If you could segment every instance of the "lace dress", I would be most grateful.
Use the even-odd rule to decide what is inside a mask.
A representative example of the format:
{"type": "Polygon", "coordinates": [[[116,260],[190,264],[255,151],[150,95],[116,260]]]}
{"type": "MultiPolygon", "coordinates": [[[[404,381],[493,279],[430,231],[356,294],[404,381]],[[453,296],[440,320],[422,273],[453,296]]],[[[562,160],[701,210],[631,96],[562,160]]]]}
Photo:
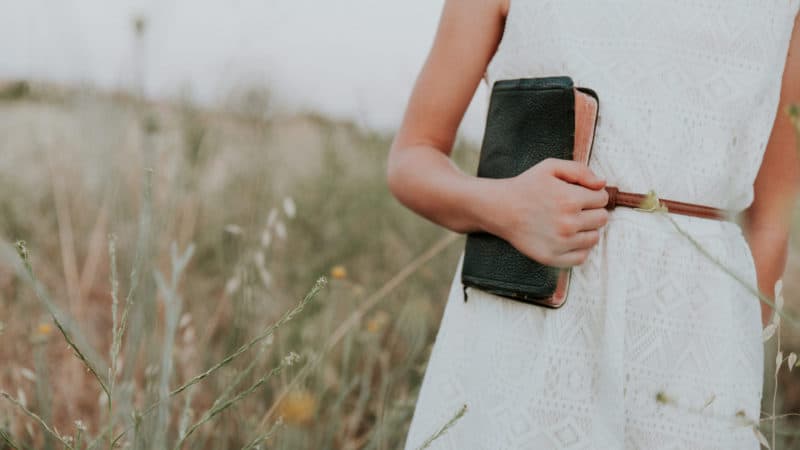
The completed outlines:
{"type": "MultiPolygon", "coordinates": [[[[586,262],[574,267],[567,301],[561,309],[553,310],[513,301],[469,287],[465,304],[459,277],[462,260],[458,263],[407,436],[406,449],[416,449],[467,404],[466,414],[427,448],[464,450],[479,449],[681,449],[759,449],[753,430],[736,422],[737,413],[755,421],[760,418],[764,359],[759,299],[697,249],[662,215],[623,207],[613,210],[586,262]]],[[[742,211],[753,201],[753,185],[775,119],[790,36],[800,0],[512,0],[503,39],[484,76],[488,87],[498,79],[570,74],[577,85],[595,88],[601,99],[591,169],[621,190],[644,193],[653,188],[659,197],[742,211]]],[[[716,259],[754,287],[758,284],[753,258],[741,228],[736,223],[676,214],[669,215],[716,259]]]]}

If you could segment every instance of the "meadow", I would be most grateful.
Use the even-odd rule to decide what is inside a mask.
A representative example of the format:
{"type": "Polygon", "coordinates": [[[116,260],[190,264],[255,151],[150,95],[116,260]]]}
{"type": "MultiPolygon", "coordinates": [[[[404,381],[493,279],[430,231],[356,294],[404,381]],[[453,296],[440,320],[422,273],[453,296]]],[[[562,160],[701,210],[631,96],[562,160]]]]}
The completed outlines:
{"type": "MultiPolygon", "coordinates": [[[[0,347],[0,449],[133,448],[401,449],[464,238],[416,216],[393,199],[385,183],[385,162],[392,136],[309,111],[288,115],[273,104],[269,90],[252,86],[231,92],[227,101],[215,108],[196,107],[190,96],[162,102],[143,101],[133,94],[31,82],[0,83],[0,347]]],[[[779,415],[773,448],[800,448],[800,378],[789,355],[800,348],[800,332],[783,322],[769,346],[781,339],[781,370],[769,366],[763,410],[779,415]]],[[[466,172],[474,172],[479,152],[459,139],[452,157],[466,172]]],[[[786,310],[791,310],[796,291],[797,252],[793,242],[785,282],[786,310]]],[[[770,438],[773,421],[765,420],[763,434],[770,438]]],[[[775,348],[767,357],[768,366],[776,360],[775,348]]]]}

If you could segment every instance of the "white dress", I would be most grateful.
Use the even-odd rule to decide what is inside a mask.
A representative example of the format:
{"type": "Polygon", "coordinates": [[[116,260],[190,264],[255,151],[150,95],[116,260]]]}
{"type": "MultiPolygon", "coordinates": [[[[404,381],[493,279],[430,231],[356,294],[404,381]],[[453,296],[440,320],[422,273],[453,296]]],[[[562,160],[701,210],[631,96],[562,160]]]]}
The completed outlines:
{"type": "MultiPolygon", "coordinates": [[[[560,310],[537,307],[469,288],[467,303],[463,299],[459,261],[417,401],[405,448],[416,449],[467,404],[466,414],[427,448],[460,450],[595,449],[755,450],[760,448],[752,429],[736,425],[737,411],[756,421],[760,418],[764,359],[759,299],[699,251],[663,216],[619,206],[611,214],[586,262],[574,267],[567,301],[560,310]],[[659,392],[672,403],[657,401],[659,392]]],[[[644,193],[653,188],[659,197],[741,211],[753,201],[753,185],[776,116],[783,69],[799,0],[512,0],[502,41],[485,74],[487,86],[500,79],[569,74],[577,85],[596,89],[600,99],[600,115],[590,168],[620,190],[644,193]]],[[[671,217],[710,253],[755,288],[757,281],[753,257],[740,227],[735,223],[670,213],[671,217]]]]}

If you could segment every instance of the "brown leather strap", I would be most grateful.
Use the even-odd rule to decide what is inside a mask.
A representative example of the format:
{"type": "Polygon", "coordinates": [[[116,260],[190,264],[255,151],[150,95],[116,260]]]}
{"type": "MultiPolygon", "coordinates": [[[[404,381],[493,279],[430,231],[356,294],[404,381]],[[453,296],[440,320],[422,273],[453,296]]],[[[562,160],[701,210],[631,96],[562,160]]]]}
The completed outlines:
{"type": "MultiPolygon", "coordinates": [[[[662,204],[667,207],[668,212],[693,216],[721,220],[732,220],[727,211],[721,209],[708,206],[658,198],[662,204]]],[[[634,208],[641,208],[642,202],[647,196],[644,194],[620,191],[616,186],[605,186],[606,191],[609,193],[609,200],[605,208],[611,210],[618,206],[624,206],[634,208]]]]}

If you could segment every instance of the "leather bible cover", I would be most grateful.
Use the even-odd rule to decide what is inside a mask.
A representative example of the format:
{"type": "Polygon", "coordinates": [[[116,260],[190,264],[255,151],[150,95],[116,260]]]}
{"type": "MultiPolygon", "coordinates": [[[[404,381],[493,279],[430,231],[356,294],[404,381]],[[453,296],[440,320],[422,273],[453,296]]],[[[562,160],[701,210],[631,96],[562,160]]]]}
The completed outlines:
{"type": "MultiPolygon", "coordinates": [[[[550,76],[545,77],[497,80],[492,87],[485,131],[481,147],[477,177],[506,178],[517,176],[529,168],[549,157],[574,160],[588,164],[593,144],[600,102],[595,91],[585,87],[575,87],[570,76],[550,76]]],[[[551,267],[529,258],[503,239],[485,232],[476,232],[467,234],[461,277],[466,301],[466,287],[473,287],[511,299],[552,308],[560,308],[566,300],[572,267],[566,268],[551,267]]]]}

